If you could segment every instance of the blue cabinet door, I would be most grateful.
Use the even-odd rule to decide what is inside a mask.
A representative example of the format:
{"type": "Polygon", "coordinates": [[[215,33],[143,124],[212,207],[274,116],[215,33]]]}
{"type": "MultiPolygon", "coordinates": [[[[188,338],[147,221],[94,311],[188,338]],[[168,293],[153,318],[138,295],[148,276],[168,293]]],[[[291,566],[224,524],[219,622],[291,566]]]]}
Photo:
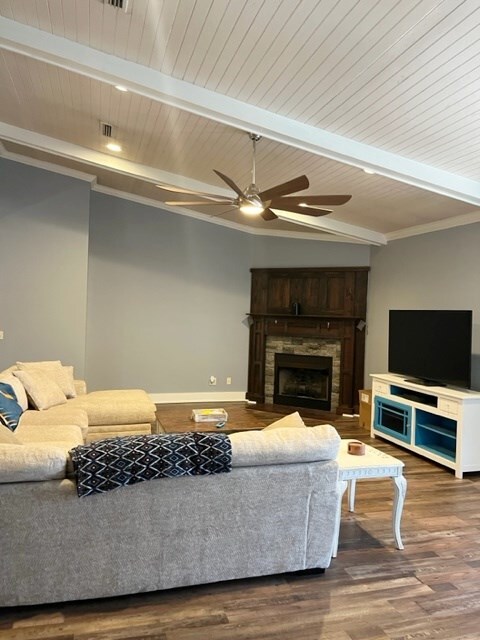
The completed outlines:
{"type": "Polygon", "coordinates": [[[374,407],[374,428],[379,431],[394,437],[402,442],[411,443],[412,408],[410,406],[388,399],[383,398],[379,396],[375,396],[374,407]]]}

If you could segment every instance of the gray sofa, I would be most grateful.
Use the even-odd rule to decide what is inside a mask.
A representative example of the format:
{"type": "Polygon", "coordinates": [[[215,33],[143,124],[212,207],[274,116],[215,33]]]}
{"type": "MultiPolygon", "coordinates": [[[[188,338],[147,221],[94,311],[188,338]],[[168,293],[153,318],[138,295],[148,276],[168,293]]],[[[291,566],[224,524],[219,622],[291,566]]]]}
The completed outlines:
{"type": "Polygon", "coordinates": [[[337,456],[340,438],[331,425],[298,428],[284,427],[231,434],[233,471],[216,475],[159,479],[119,488],[107,493],[78,498],[75,483],[70,477],[68,449],[83,441],[80,427],[69,425],[44,427],[23,424],[13,433],[2,425],[0,434],[0,606],[24,605],[112,596],[329,566],[335,534],[335,522],[339,496],[337,456]]]}
{"type": "Polygon", "coordinates": [[[157,426],[155,411],[156,407],[145,391],[138,389],[97,391],[87,393],[86,383],[82,380],[74,380],[73,367],[65,366],[59,361],[45,361],[43,362],[17,363],[0,373],[0,381],[14,386],[17,397],[24,411],[20,419],[20,424],[50,425],[59,424],[75,424],[81,428],[86,442],[118,435],[138,435],[156,432],[157,426]]]}

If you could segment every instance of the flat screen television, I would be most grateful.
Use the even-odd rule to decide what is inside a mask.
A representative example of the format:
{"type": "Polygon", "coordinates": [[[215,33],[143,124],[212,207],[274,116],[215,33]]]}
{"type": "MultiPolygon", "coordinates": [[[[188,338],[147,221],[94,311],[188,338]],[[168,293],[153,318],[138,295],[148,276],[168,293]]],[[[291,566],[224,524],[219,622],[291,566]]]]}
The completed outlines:
{"type": "Polygon", "coordinates": [[[471,388],[472,318],[472,310],[389,310],[388,372],[412,378],[414,382],[427,385],[449,385],[464,388],[471,388]]]}

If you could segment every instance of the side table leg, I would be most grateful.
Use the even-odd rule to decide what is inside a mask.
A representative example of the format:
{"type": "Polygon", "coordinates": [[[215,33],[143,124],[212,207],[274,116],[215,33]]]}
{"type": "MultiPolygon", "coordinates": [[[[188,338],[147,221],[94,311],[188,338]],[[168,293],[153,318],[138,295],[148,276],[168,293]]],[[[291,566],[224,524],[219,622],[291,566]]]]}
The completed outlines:
{"type": "Polygon", "coordinates": [[[402,542],[400,531],[400,526],[403,508],[407,487],[407,482],[404,476],[396,476],[392,478],[394,485],[394,498],[392,520],[394,537],[398,549],[403,550],[404,546],[402,542]]]}
{"type": "Polygon", "coordinates": [[[355,503],[356,483],[356,479],[352,479],[348,481],[348,509],[350,512],[354,512],[355,503]]]}
{"type": "Polygon", "coordinates": [[[347,481],[343,480],[339,480],[340,491],[338,499],[336,518],[335,524],[334,535],[334,539],[332,549],[332,557],[336,559],[337,555],[339,538],[340,527],[341,513],[341,508],[343,496],[347,488],[347,481]]]}

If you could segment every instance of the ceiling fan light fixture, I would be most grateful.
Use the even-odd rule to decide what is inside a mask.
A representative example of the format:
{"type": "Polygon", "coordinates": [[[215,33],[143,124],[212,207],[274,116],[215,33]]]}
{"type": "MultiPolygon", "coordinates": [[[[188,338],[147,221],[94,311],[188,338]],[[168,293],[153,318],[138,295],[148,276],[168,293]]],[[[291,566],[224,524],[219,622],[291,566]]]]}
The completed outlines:
{"type": "Polygon", "coordinates": [[[259,215],[264,212],[265,208],[263,205],[255,202],[250,202],[246,201],[241,204],[239,208],[241,212],[250,215],[259,215]]]}

